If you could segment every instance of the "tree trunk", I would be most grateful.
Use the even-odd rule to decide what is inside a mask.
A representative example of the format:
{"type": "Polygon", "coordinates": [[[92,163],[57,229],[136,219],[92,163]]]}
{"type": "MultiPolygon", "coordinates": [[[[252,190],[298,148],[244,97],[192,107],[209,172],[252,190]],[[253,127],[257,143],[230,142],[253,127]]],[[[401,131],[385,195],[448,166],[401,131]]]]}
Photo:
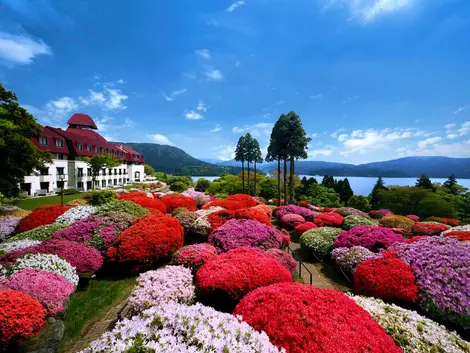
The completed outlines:
{"type": "Polygon", "coordinates": [[[288,197],[287,190],[287,158],[284,158],[284,173],[283,177],[284,185],[284,206],[287,202],[288,197]]]}
{"type": "Polygon", "coordinates": [[[278,188],[278,199],[277,206],[280,206],[281,198],[281,161],[279,157],[278,159],[278,174],[277,178],[278,188]]]}
{"type": "Polygon", "coordinates": [[[245,193],[245,182],[244,167],[244,161],[242,161],[242,192],[245,193]]]}
{"type": "Polygon", "coordinates": [[[294,203],[294,157],[292,156],[290,156],[290,171],[289,188],[290,193],[289,198],[289,203],[292,204],[294,203]]]}
{"type": "Polygon", "coordinates": [[[254,196],[257,196],[257,186],[256,184],[257,182],[256,169],[257,171],[256,166],[256,159],[254,162],[254,196]]]}
{"type": "Polygon", "coordinates": [[[250,162],[248,159],[247,164],[248,180],[248,195],[251,195],[250,184],[250,162]]]}

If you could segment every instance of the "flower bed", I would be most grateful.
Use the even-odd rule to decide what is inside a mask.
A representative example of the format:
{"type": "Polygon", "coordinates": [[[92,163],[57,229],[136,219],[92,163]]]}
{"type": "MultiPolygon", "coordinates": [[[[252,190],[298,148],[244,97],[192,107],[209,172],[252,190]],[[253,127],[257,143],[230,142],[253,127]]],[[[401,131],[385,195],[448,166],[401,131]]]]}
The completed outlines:
{"type": "Polygon", "coordinates": [[[23,293],[15,290],[2,290],[0,293],[0,337],[1,341],[7,343],[11,341],[20,341],[25,338],[33,335],[38,332],[45,322],[45,311],[38,301],[23,293]]]}
{"type": "Polygon", "coordinates": [[[240,300],[244,295],[257,288],[280,282],[292,282],[292,274],[276,260],[270,256],[265,255],[257,250],[246,248],[239,248],[227,252],[204,264],[196,273],[196,286],[204,292],[208,294],[218,291],[228,294],[229,297],[236,301],[240,300]]]}
{"type": "Polygon", "coordinates": [[[231,201],[239,202],[243,204],[245,209],[246,208],[247,208],[256,206],[257,202],[256,201],[252,196],[244,194],[234,194],[227,197],[226,200],[231,201]]]}
{"type": "Polygon", "coordinates": [[[37,245],[41,243],[41,241],[39,241],[26,239],[24,240],[17,240],[19,241],[1,243],[0,246],[0,255],[10,252],[30,247],[37,245]]]}
{"type": "Polygon", "coordinates": [[[350,207],[342,207],[332,211],[339,214],[344,217],[350,216],[353,215],[360,216],[366,218],[370,218],[370,216],[366,213],[357,209],[350,207]]]}
{"type": "Polygon", "coordinates": [[[258,330],[264,330],[277,347],[286,349],[287,353],[332,353],[347,352],[396,353],[403,352],[365,310],[360,307],[344,294],[328,289],[323,289],[297,283],[280,283],[257,289],[245,296],[235,308],[234,315],[241,315],[246,322],[258,330]]]}
{"type": "Polygon", "coordinates": [[[190,229],[195,220],[198,218],[196,214],[192,212],[187,211],[185,212],[181,212],[173,216],[175,220],[176,218],[187,233],[190,229]]]}
{"type": "Polygon", "coordinates": [[[261,211],[267,215],[269,219],[272,217],[273,213],[272,208],[265,204],[260,204],[251,208],[254,209],[259,210],[261,211]]]}
{"type": "Polygon", "coordinates": [[[362,246],[374,252],[378,252],[381,249],[385,249],[396,242],[405,242],[403,236],[395,233],[391,230],[386,228],[371,226],[357,226],[347,231],[341,232],[334,242],[335,247],[339,248],[344,247],[349,248],[355,246],[362,246]]]}
{"type": "Polygon", "coordinates": [[[439,221],[442,223],[452,226],[459,226],[460,222],[459,220],[452,218],[439,218],[439,221]]]}
{"type": "Polygon", "coordinates": [[[413,225],[412,232],[416,235],[423,235],[434,236],[439,235],[443,232],[449,229],[450,227],[444,224],[418,222],[413,225]]]}
{"type": "Polygon", "coordinates": [[[330,227],[320,227],[322,228],[312,229],[303,233],[300,239],[300,245],[307,253],[320,259],[324,258],[328,253],[328,252],[333,245],[335,238],[341,233],[341,229],[330,227]]]}
{"type": "Polygon", "coordinates": [[[406,243],[410,244],[420,240],[428,238],[428,236],[415,236],[411,238],[406,240],[406,243]]]}
{"type": "Polygon", "coordinates": [[[152,198],[148,197],[146,194],[139,192],[130,192],[126,194],[123,194],[120,198],[120,200],[124,200],[131,201],[139,205],[148,209],[155,209],[163,213],[166,213],[166,205],[161,201],[152,197],[152,198]]]}
{"type": "Polygon", "coordinates": [[[387,215],[381,218],[379,223],[383,226],[389,228],[400,228],[408,230],[412,230],[411,229],[415,223],[414,221],[409,218],[403,216],[395,215],[387,215]]]}
{"type": "MultiPolygon", "coordinates": [[[[271,221],[270,216],[267,215],[266,210],[260,209],[262,208],[257,208],[258,206],[255,207],[247,208],[240,209],[235,211],[234,216],[234,218],[239,219],[249,219],[257,221],[268,226],[271,226],[271,221]]],[[[210,215],[209,218],[210,220],[210,215]]]]}
{"type": "Polygon", "coordinates": [[[97,211],[96,207],[92,206],[78,206],[68,210],[56,219],[55,223],[64,224],[71,224],[75,222],[88,217],[92,215],[97,212],[97,211]]]}
{"type": "Polygon", "coordinates": [[[209,237],[208,242],[214,246],[219,253],[229,251],[229,250],[241,247],[247,247],[258,248],[264,250],[271,248],[280,248],[285,244],[285,240],[277,231],[272,228],[252,220],[230,220],[213,232],[209,237]]]}
{"type": "Polygon", "coordinates": [[[193,212],[197,210],[197,206],[196,202],[193,198],[185,196],[181,194],[170,194],[164,196],[160,199],[166,206],[166,210],[168,213],[172,213],[174,209],[179,208],[185,208],[189,211],[193,212]]]}
{"type": "Polygon", "coordinates": [[[34,209],[31,214],[21,219],[17,227],[16,232],[21,233],[35,228],[41,226],[53,223],[56,219],[70,208],[69,206],[53,205],[47,205],[34,209]]]}
{"type": "Polygon", "coordinates": [[[185,246],[176,252],[172,260],[172,264],[177,265],[183,266],[189,268],[194,272],[195,272],[204,264],[217,256],[217,252],[215,248],[211,245],[206,243],[197,244],[185,246]]]}
{"type": "Polygon", "coordinates": [[[305,223],[305,219],[301,216],[297,214],[286,214],[281,217],[281,223],[286,226],[292,228],[294,228],[299,225],[305,223]]]}
{"type": "Polygon", "coordinates": [[[306,222],[301,224],[300,224],[295,227],[294,230],[297,235],[300,236],[305,232],[311,229],[313,229],[317,228],[317,224],[316,226],[313,222],[306,222]]]}
{"type": "Polygon", "coordinates": [[[321,213],[314,217],[314,223],[320,226],[326,226],[339,227],[343,224],[344,218],[339,214],[333,212],[330,212],[326,213],[321,213]]]}
{"type": "Polygon", "coordinates": [[[210,229],[211,225],[206,216],[203,216],[198,218],[191,224],[190,228],[190,232],[198,236],[203,237],[207,237],[209,234],[210,229]]]}
{"type": "Polygon", "coordinates": [[[411,266],[396,258],[379,258],[377,259],[369,259],[359,264],[354,274],[354,289],[356,293],[380,298],[388,300],[396,300],[406,302],[416,302],[418,299],[418,288],[415,283],[415,276],[411,266]]]}
{"type": "Polygon", "coordinates": [[[379,210],[373,210],[369,211],[369,215],[373,218],[377,219],[381,219],[383,217],[387,215],[393,215],[393,212],[390,211],[385,209],[381,209],[379,210]]]}
{"type": "Polygon", "coordinates": [[[420,217],[416,215],[407,215],[406,217],[410,219],[415,222],[419,222],[420,221],[420,217]]]}
{"type": "Polygon", "coordinates": [[[112,260],[123,262],[135,262],[141,264],[150,265],[165,257],[169,256],[174,252],[183,246],[184,230],[175,218],[164,215],[156,215],[150,214],[136,219],[131,227],[123,231],[116,240],[113,246],[108,249],[107,256],[112,260]]]}
{"type": "Polygon", "coordinates": [[[195,212],[194,212],[197,216],[198,217],[203,217],[208,215],[211,213],[216,212],[222,210],[224,210],[224,208],[219,206],[214,206],[206,209],[202,209],[195,212]]]}
{"type": "Polygon", "coordinates": [[[186,190],[182,195],[192,198],[196,203],[198,207],[201,207],[210,202],[210,196],[202,192],[198,192],[193,190],[186,190]]]}
{"type": "Polygon", "coordinates": [[[210,223],[209,234],[210,234],[231,219],[233,219],[235,214],[234,211],[228,210],[222,210],[209,214],[207,217],[208,222],[210,223]]]}
{"type": "Polygon", "coordinates": [[[44,225],[28,231],[15,235],[7,240],[7,242],[14,242],[22,240],[33,240],[42,241],[50,239],[54,233],[68,226],[64,224],[50,224],[48,225],[44,225]]]}
{"type": "Polygon", "coordinates": [[[363,262],[374,257],[376,255],[368,249],[361,246],[354,246],[350,248],[341,247],[333,249],[331,255],[334,262],[346,273],[353,275],[358,265],[363,262]]]}
{"type": "Polygon", "coordinates": [[[296,261],[290,254],[283,250],[279,249],[269,249],[264,253],[267,255],[274,258],[275,259],[285,268],[290,272],[293,273],[296,269],[297,265],[296,261]]]}
{"type": "Polygon", "coordinates": [[[139,312],[154,306],[158,306],[170,302],[175,302],[188,305],[192,304],[195,293],[195,288],[193,284],[193,278],[191,270],[180,266],[168,266],[157,270],[141,273],[137,279],[137,286],[134,290],[129,298],[129,302],[133,309],[134,313],[139,312]]]}
{"type": "Polygon", "coordinates": [[[359,215],[349,215],[344,218],[344,221],[342,226],[344,230],[349,230],[354,227],[359,226],[377,226],[377,222],[373,220],[368,217],[367,218],[359,215]]]}
{"type": "Polygon", "coordinates": [[[14,274],[10,277],[4,280],[0,281],[0,288],[7,288],[20,291],[39,301],[43,305],[48,315],[54,315],[64,310],[63,303],[74,291],[74,285],[61,276],[55,273],[37,269],[22,269],[14,274]]]}
{"type": "Polygon", "coordinates": [[[198,304],[190,306],[174,303],[169,303],[161,306],[150,308],[138,316],[120,321],[111,332],[106,333],[80,353],[123,352],[144,352],[154,346],[155,352],[164,353],[192,353],[197,351],[204,352],[224,353],[229,352],[248,352],[279,353],[278,349],[271,344],[266,334],[257,332],[245,322],[241,322],[235,317],[229,314],[221,313],[211,308],[198,304]]]}
{"type": "Polygon", "coordinates": [[[425,317],[420,315],[415,311],[404,309],[393,304],[386,304],[382,300],[357,296],[350,296],[353,300],[371,314],[372,318],[384,328],[385,332],[391,336],[404,352],[415,353],[431,353],[436,352],[459,353],[465,353],[470,352],[470,345],[454,332],[450,332],[443,326],[425,317]]]}
{"type": "Polygon", "coordinates": [[[470,241],[470,231],[451,231],[446,233],[442,235],[444,235],[444,237],[453,237],[459,240],[460,241],[470,241]]]}
{"type": "Polygon", "coordinates": [[[229,200],[227,199],[223,199],[221,200],[211,201],[211,202],[203,206],[202,209],[208,209],[214,207],[222,207],[222,208],[234,211],[239,209],[246,208],[245,204],[242,202],[229,200]]]}
{"type": "Polygon", "coordinates": [[[98,211],[100,215],[104,213],[113,212],[120,212],[125,213],[132,216],[134,219],[145,215],[151,213],[147,209],[133,202],[129,201],[119,200],[115,200],[98,207],[98,211]]]}
{"type": "Polygon", "coordinates": [[[18,217],[9,216],[5,217],[0,217],[0,242],[5,240],[12,234],[13,234],[21,219],[21,218],[18,217]]]}
{"type": "Polygon", "coordinates": [[[290,205],[286,206],[281,206],[276,208],[273,213],[277,218],[283,218],[281,217],[287,214],[296,214],[301,216],[306,220],[312,220],[313,218],[313,213],[314,212],[309,209],[300,206],[294,205],[290,205]]]}

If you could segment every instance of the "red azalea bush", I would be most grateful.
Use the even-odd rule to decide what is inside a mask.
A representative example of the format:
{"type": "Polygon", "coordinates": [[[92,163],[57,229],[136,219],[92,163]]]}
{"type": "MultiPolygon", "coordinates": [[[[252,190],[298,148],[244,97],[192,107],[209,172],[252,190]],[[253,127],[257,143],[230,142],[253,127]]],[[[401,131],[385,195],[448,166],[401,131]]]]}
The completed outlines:
{"type": "Polygon", "coordinates": [[[251,291],[257,288],[280,282],[292,282],[292,277],[291,273],[272,257],[266,255],[259,251],[248,248],[238,248],[227,252],[204,264],[196,273],[196,286],[205,293],[209,294],[220,291],[227,294],[232,299],[237,301],[251,291]]]}
{"type": "Polygon", "coordinates": [[[369,211],[369,215],[373,218],[377,219],[381,219],[383,217],[387,215],[393,215],[393,212],[390,211],[385,209],[381,209],[379,210],[373,210],[369,211]]]}
{"type": "Polygon", "coordinates": [[[227,210],[222,210],[211,213],[207,215],[207,219],[211,225],[209,230],[209,234],[210,234],[224,224],[229,220],[234,218],[235,214],[234,211],[233,211],[226,209],[227,210]]]}
{"type": "Polygon", "coordinates": [[[281,223],[289,227],[294,228],[298,225],[305,223],[305,219],[301,216],[297,214],[286,214],[281,217],[281,223]]]}
{"type": "Polygon", "coordinates": [[[269,216],[262,210],[261,209],[257,209],[258,206],[255,207],[247,208],[240,209],[235,211],[235,218],[238,219],[248,219],[255,220],[259,222],[268,226],[271,226],[271,220],[269,216]]]}
{"type": "Polygon", "coordinates": [[[174,252],[182,247],[184,242],[184,231],[179,222],[175,218],[164,215],[158,215],[150,214],[139,218],[134,221],[133,225],[121,233],[116,240],[113,246],[108,249],[107,255],[112,261],[127,262],[135,262],[141,264],[150,265],[165,257],[169,256],[174,252]]]}
{"type": "Polygon", "coordinates": [[[226,200],[230,201],[234,201],[239,202],[243,204],[245,208],[253,207],[257,205],[257,203],[255,199],[252,196],[244,194],[235,194],[227,197],[226,200]]]}
{"type": "Polygon", "coordinates": [[[361,263],[357,268],[354,275],[354,288],[357,293],[380,298],[387,300],[397,300],[407,302],[414,302],[418,300],[418,288],[415,283],[415,276],[412,267],[397,258],[388,257],[368,260],[361,263]]]}
{"type": "Polygon", "coordinates": [[[395,343],[391,337],[387,335],[381,326],[362,308],[344,294],[330,289],[324,289],[298,283],[280,283],[257,289],[245,296],[236,307],[233,314],[242,316],[243,320],[257,330],[266,332],[270,339],[277,347],[286,349],[286,353],[350,353],[354,352],[383,353],[401,353],[402,351],[395,343]]]}
{"type": "Polygon", "coordinates": [[[211,207],[222,207],[229,210],[236,210],[247,207],[241,202],[229,200],[225,199],[223,200],[216,200],[208,203],[201,208],[204,209],[208,209],[211,207]]]}
{"type": "Polygon", "coordinates": [[[51,224],[61,215],[71,208],[70,206],[52,205],[47,205],[35,209],[28,215],[21,219],[16,229],[16,233],[21,233],[35,228],[41,226],[51,224]]]}
{"type": "Polygon", "coordinates": [[[164,196],[159,200],[166,205],[166,212],[171,213],[177,208],[185,208],[189,211],[193,212],[197,210],[197,203],[193,198],[189,197],[179,194],[168,194],[164,196]]]}
{"type": "Polygon", "coordinates": [[[19,341],[27,337],[34,335],[42,326],[45,322],[45,311],[38,301],[23,293],[15,290],[4,290],[0,292],[0,337],[2,342],[19,341]]]}
{"type": "Polygon", "coordinates": [[[450,231],[446,233],[445,232],[444,237],[454,237],[458,239],[460,241],[470,241],[470,231],[450,231]]]}
{"type": "Polygon", "coordinates": [[[314,222],[315,224],[321,226],[330,226],[337,227],[341,226],[344,220],[344,217],[337,213],[331,212],[327,212],[329,213],[322,213],[316,216],[315,215],[314,222]]]}
{"type": "Polygon", "coordinates": [[[269,249],[264,253],[267,255],[272,257],[278,261],[285,268],[292,273],[296,270],[297,264],[295,259],[290,254],[283,250],[279,249],[269,249]]]}
{"type": "Polygon", "coordinates": [[[299,200],[298,204],[300,207],[309,208],[310,206],[308,202],[304,200],[300,201],[299,200]]]}
{"type": "Polygon", "coordinates": [[[272,208],[265,204],[260,204],[251,208],[254,209],[259,210],[263,212],[270,218],[271,218],[273,213],[272,208]]]}
{"type": "Polygon", "coordinates": [[[419,222],[420,218],[419,216],[415,215],[407,215],[406,217],[410,219],[415,222],[419,222]]]}
{"type": "Polygon", "coordinates": [[[460,221],[456,219],[452,218],[439,218],[439,221],[442,223],[452,226],[458,226],[460,223],[460,221]]]}
{"type": "Polygon", "coordinates": [[[197,244],[185,246],[176,252],[172,260],[172,264],[176,265],[180,265],[189,268],[194,271],[196,271],[203,265],[210,260],[217,256],[217,252],[215,248],[211,245],[206,243],[197,244]]]}
{"type": "Polygon", "coordinates": [[[145,193],[139,192],[131,192],[124,194],[119,199],[124,200],[132,201],[137,204],[148,209],[153,210],[157,210],[163,213],[166,213],[166,205],[161,201],[155,198],[148,197],[145,193]]]}
{"type": "Polygon", "coordinates": [[[439,235],[444,231],[449,229],[450,227],[444,224],[430,223],[418,222],[414,224],[412,228],[412,232],[417,235],[427,235],[432,236],[439,235]]]}
{"type": "Polygon", "coordinates": [[[406,240],[406,243],[411,244],[417,241],[428,238],[428,236],[415,236],[411,238],[406,240]]]}
{"type": "Polygon", "coordinates": [[[311,229],[317,228],[317,224],[316,226],[313,222],[306,222],[296,226],[294,230],[297,235],[300,236],[305,232],[311,229]]]}

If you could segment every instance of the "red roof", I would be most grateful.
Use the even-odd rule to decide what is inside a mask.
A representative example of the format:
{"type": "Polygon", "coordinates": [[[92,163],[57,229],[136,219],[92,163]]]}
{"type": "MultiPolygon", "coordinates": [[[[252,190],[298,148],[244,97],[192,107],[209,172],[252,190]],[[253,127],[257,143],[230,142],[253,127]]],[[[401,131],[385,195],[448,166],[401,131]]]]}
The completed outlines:
{"type": "Polygon", "coordinates": [[[40,143],[38,138],[31,138],[32,142],[41,150],[47,150],[53,153],[60,153],[69,154],[69,149],[68,149],[66,141],[64,137],[58,134],[48,127],[44,127],[42,133],[42,137],[46,137],[46,140],[42,139],[42,144],[40,143]],[[62,143],[56,142],[57,141],[62,141],[62,143]],[[59,147],[61,143],[62,145],[62,147],[59,147]]]}
{"type": "Polygon", "coordinates": [[[75,125],[86,126],[92,129],[98,130],[96,129],[98,129],[96,125],[91,117],[85,114],[80,113],[76,113],[71,117],[67,123],[67,124],[71,125],[75,125]]]}

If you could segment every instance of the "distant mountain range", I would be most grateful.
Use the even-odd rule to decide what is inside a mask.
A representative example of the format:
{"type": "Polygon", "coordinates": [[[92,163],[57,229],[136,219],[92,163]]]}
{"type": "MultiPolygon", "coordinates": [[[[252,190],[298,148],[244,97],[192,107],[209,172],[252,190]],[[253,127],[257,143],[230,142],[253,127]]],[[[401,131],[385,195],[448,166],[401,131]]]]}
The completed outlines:
{"type": "MultiPolygon", "coordinates": [[[[418,177],[423,173],[436,178],[445,178],[452,174],[459,178],[470,178],[470,158],[430,157],[406,157],[387,161],[362,164],[358,165],[320,161],[296,161],[295,170],[297,174],[345,176],[384,177],[418,177]]],[[[218,176],[225,173],[238,174],[241,168],[241,163],[233,160],[223,161],[211,158],[196,159],[181,149],[172,146],[148,143],[125,143],[144,155],[146,163],[152,166],[155,170],[180,175],[218,176]]],[[[266,173],[277,169],[277,162],[258,164],[258,168],[266,173]]]]}

